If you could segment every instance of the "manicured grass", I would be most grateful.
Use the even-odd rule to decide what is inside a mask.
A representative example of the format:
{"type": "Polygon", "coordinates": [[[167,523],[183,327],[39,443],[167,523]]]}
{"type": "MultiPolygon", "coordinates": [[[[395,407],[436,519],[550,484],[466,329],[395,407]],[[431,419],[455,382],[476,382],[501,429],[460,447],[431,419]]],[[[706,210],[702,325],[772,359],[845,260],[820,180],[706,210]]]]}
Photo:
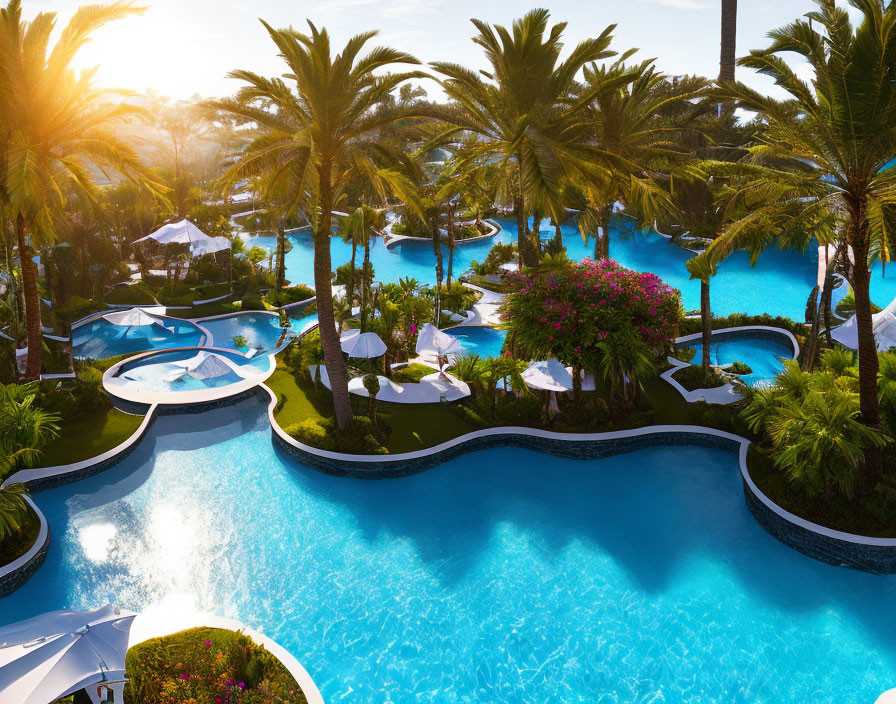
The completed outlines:
{"type": "Polygon", "coordinates": [[[106,303],[120,305],[151,305],[155,303],[155,299],[149,289],[142,283],[123,286],[118,286],[114,288],[105,295],[105,299],[106,303]]]}
{"type": "Polygon", "coordinates": [[[14,534],[0,542],[0,566],[6,565],[23,555],[31,548],[38,536],[40,528],[40,522],[36,513],[29,506],[28,517],[23,526],[23,532],[14,534]]]}
{"type": "MultiPolygon", "coordinates": [[[[386,446],[390,453],[408,452],[436,445],[476,429],[473,425],[439,404],[413,405],[378,402],[377,411],[380,418],[391,426],[392,430],[386,446]]],[[[332,408],[327,391],[316,392],[310,378],[296,379],[289,370],[280,367],[267,383],[280,399],[275,417],[279,425],[284,428],[308,419],[321,420],[332,416],[332,408]]],[[[361,415],[366,412],[367,400],[354,396],[355,414],[361,415]]]]}
{"type": "Polygon", "coordinates": [[[76,420],[62,424],[59,436],[49,445],[43,449],[43,453],[36,466],[45,467],[72,463],[92,458],[117,446],[133,434],[143,420],[143,416],[130,415],[113,408],[109,408],[98,413],[81,417],[76,420]]]}

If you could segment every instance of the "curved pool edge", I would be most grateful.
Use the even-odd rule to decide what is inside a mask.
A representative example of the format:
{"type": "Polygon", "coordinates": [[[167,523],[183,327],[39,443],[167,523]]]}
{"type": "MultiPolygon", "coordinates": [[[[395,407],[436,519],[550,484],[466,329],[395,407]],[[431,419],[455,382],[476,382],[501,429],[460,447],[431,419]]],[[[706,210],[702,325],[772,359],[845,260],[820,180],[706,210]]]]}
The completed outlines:
{"type": "Polygon", "coordinates": [[[37,516],[40,524],[38,535],[31,547],[25,553],[6,565],[0,566],[0,598],[10,595],[28,581],[44,562],[51,542],[51,532],[47,521],[44,515],[30,497],[26,496],[25,500],[37,516]]]}
{"type": "Polygon", "coordinates": [[[877,574],[896,574],[896,538],[877,538],[842,532],[811,522],[785,510],[760,491],[750,475],[747,458],[750,441],[738,435],[702,426],[680,425],[655,425],[637,429],[588,434],[561,433],[531,428],[506,426],[475,431],[423,450],[391,455],[352,455],[317,449],[298,442],[281,428],[274,416],[279,397],[266,385],[259,385],[269,394],[268,415],[274,443],[304,466],[329,475],[370,480],[397,478],[422,472],[471,452],[498,447],[516,447],[564,458],[587,460],[599,459],[657,446],[699,446],[737,451],[747,508],[763,529],[786,546],[821,562],[877,574]]]}
{"type": "MultiPolygon", "coordinates": [[[[729,382],[719,387],[689,391],[682,386],[673,376],[679,371],[692,365],[688,362],[684,362],[670,355],[666,360],[672,367],[660,374],[660,378],[672,386],[684,399],[688,403],[704,402],[717,405],[725,405],[737,402],[743,399],[733,383],[729,382]]],[[[778,334],[788,339],[792,348],[792,359],[797,359],[800,352],[800,346],[795,336],[788,330],[772,326],[751,325],[712,329],[712,337],[722,337],[726,334],[755,331],[778,334]]],[[[675,339],[674,344],[691,342],[702,338],[702,332],[679,337],[675,339]]]]}
{"type": "Polygon", "coordinates": [[[240,352],[227,348],[212,346],[189,346],[160,350],[153,350],[132,355],[111,366],[103,373],[102,380],[103,388],[110,397],[130,404],[168,406],[185,406],[204,405],[244,394],[270,377],[276,369],[275,353],[268,354],[268,369],[250,377],[224,386],[184,391],[154,391],[117,385],[112,383],[123,366],[149,357],[193,350],[215,352],[231,356],[239,356],[240,352]]]}
{"type": "Polygon", "coordinates": [[[139,620],[147,618],[141,613],[135,620],[128,644],[128,650],[152,638],[161,638],[194,628],[209,628],[240,632],[252,639],[255,643],[262,646],[278,660],[289,672],[296,681],[309,704],[324,704],[324,700],[317,686],[307,671],[291,653],[270,637],[238,621],[214,615],[202,615],[178,625],[178,630],[162,632],[151,628],[139,637],[132,636],[136,628],[139,632],[141,624],[139,620]]]}

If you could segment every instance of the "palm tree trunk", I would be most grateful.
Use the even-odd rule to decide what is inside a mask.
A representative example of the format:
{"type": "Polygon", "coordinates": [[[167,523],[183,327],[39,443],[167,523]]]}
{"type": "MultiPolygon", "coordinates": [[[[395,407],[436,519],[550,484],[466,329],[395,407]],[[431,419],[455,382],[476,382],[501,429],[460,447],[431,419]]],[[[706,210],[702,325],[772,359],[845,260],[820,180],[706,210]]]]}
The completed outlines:
{"type": "Polygon", "coordinates": [[[369,292],[369,283],[368,278],[370,243],[370,237],[369,233],[363,233],[365,238],[364,243],[364,256],[361,277],[361,300],[360,305],[361,311],[361,324],[360,328],[362,332],[366,332],[367,314],[367,304],[369,292]]]}
{"type": "Polygon", "coordinates": [[[337,428],[344,431],[351,421],[352,411],[347,386],[346,371],[335,320],[332,296],[332,269],[330,249],[333,197],[331,178],[332,163],[330,159],[325,157],[321,159],[319,186],[321,213],[314,244],[314,276],[320,335],[325,364],[330,382],[337,428]]]}
{"type": "Polygon", "coordinates": [[[446,285],[450,289],[452,281],[455,241],[454,205],[449,203],[448,208],[448,242],[449,254],[447,274],[446,285]]]}
{"type": "Polygon", "coordinates": [[[276,289],[279,294],[285,283],[285,229],[283,219],[281,216],[279,224],[277,238],[277,252],[278,262],[276,280],[276,289]]]}
{"type": "Polygon", "coordinates": [[[437,214],[433,221],[433,230],[432,234],[434,251],[436,262],[436,275],[435,306],[435,312],[433,324],[438,328],[439,326],[441,311],[441,289],[443,277],[443,260],[441,246],[441,236],[438,217],[437,214]]]}
{"type": "Polygon", "coordinates": [[[513,199],[517,222],[518,238],[518,251],[520,264],[520,268],[530,264],[529,248],[528,219],[525,204],[525,200],[523,188],[521,161],[521,155],[517,153],[517,165],[514,183],[514,194],[513,199]]]}
{"type": "MultiPolygon", "coordinates": [[[[855,257],[855,264],[853,274],[853,283],[858,340],[859,392],[860,401],[861,419],[864,424],[873,428],[880,428],[880,419],[877,380],[879,368],[878,356],[873,329],[872,312],[870,298],[870,271],[868,265],[868,249],[869,239],[868,226],[864,216],[864,201],[857,199],[850,203],[851,216],[850,229],[850,239],[855,257]]],[[[873,486],[880,480],[882,473],[880,452],[870,443],[865,450],[865,478],[867,486],[873,486]]]]}
{"type": "Polygon", "coordinates": [[[353,235],[352,240],[352,251],[350,263],[349,278],[349,282],[347,294],[349,305],[352,306],[354,301],[355,289],[355,273],[356,265],[357,243],[353,235]]]}
{"type": "Polygon", "coordinates": [[[598,223],[599,231],[595,234],[596,238],[595,247],[595,260],[608,259],[610,255],[609,236],[609,221],[613,206],[611,202],[601,207],[599,211],[598,223]],[[602,236],[599,235],[602,230],[602,236]]]}
{"type": "Polygon", "coordinates": [[[737,6],[737,0],[721,0],[721,26],[720,67],[719,80],[728,82],[734,80],[735,74],[737,6]]]}
{"type": "Polygon", "coordinates": [[[16,233],[22,277],[22,286],[25,304],[26,336],[28,349],[26,369],[23,380],[27,382],[38,379],[42,368],[43,340],[42,342],[40,303],[37,278],[37,267],[33,260],[34,252],[25,242],[26,227],[24,217],[19,213],[16,218],[16,233]]]}
{"type": "Polygon", "coordinates": [[[552,220],[555,232],[554,233],[554,242],[555,246],[559,247],[563,246],[562,232],[561,228],[561,224],[554,220],[552,220]]]}
{"type": "Polygon", "coordinates": [[[701,312],[702,334],[702,369],[705,377],[710,371],[710,362],[712,331],[712,316],[710,302],[710,290],[709,279],[701,280],[701,312]]]}

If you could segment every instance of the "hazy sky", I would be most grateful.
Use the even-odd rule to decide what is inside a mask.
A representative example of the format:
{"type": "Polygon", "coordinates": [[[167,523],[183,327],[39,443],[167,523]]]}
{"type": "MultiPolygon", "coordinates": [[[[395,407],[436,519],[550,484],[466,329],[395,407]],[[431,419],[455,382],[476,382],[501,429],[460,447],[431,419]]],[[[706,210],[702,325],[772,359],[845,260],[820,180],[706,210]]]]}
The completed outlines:
{"type": "MultiPolygon", "coordinates": [[[[83,50],[78,63],[83,66],[99,65],[98,83],[105,86],[143,90],[151,88],[175,98],[222,95],[232,92],[238,83],[225,77],[232,68],[245,68],[271,75],[282,72],[273,45],[257,18],[262,17],[274,26],[304,26],[305,17],[330,29],[337,46],[359,30],[380,29],[380,41],[410,52],[423,61],[450,60],[481,69],[482,53],[469,39],[475,31],[468,19],[472,17],[505,25],[534,5],[504,0],[333,0],[322,2],[287,0],[145,0],[146,14],[106,26],[95,35],[94,41],[83,50]]],[[[671,73],[697,73],[714,77],[718,73],[720,0],[557,0],[541,3],[550,9],[554,20],[569,22],[565,37],[568,46],[585,37],[597,35],[607,24],[617,23],[615,49],[638,47],[642,58],[657,57],[660,68],[671,73]]],[[[738,55],[766,45],[766,33],[813,8],[811,0],[741,0],[738,21],[738,55]]],[[[23,0],[27,17],[41,10],[56,11],[64,21],[83,0],[23,0]]],[[[759,88],[770,89],[767,80],[740,68],[737,76],[759,88]]]]}

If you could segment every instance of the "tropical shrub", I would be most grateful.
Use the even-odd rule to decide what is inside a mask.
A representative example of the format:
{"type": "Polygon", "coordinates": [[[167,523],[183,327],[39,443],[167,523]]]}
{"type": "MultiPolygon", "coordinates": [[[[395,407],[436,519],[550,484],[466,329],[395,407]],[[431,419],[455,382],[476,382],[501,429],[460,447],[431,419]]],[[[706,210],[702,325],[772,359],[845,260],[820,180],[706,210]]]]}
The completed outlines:
{"type": "Polygon", "coordinates": [[[732,374],[741,375],[746,375],[752,373],[752,368],[745,363],[738,361],[734,361],[724,370],[732,374]]]}
{"type": "Polygon", "coordinates": [[[688,391],[694,391],[700,389],[707,389],[716,388],[724,385],[728,380],[724,375],[720,373],[715,369],[711,367],[709,373],[705,374],[701,366],[691,365],[675,372],[671,377],[676,381],[684,388],[688,391]]]}
{"type": "Polygon", "coordinates": [[[496,243],[489,252],[486,258],[481,264],[474,259],[471,263],[471,268],[475,274],[483,276],[497,274],[501,265],[505,264],[513,260],[517,256],[516,247],[512,244],[506,244],[496,243]]]}
{"type": "Polygon", "coordinates": [[[296,681],[282,663],[270,653],[244,634],[220,629],[197,628],[160,638],[148,640],[130,649],[127,654],[128,683],[125,689],[125,703],[130,704],[164,702],[238,704],[304,704],[306,699],[296,681]]]}
{"type": "Polygon", "coordinates": [[[670,348],[677,333],[681,310],[680,295],[653,274],[632,272],[611,260],[592,261],[587,259],[582,262],[511,277],[520,281],[519,291],[509,295],[505,301],[503,315],[508,332],[508,346],[519,356],[531,359],[555,358],[574,369],[574,382],[580,369],[587,369],[604,376],[615,386],[614,396],[627,402],[633,396],[633,384],[620,385],[623,378],[640,379],[650,374],[651,360],[670,348]]]}
{"type": "Polygon", "coordinates": [[[281,306],[299,302],[310,299],[314,296],[314,290],[307,286],[303,285],[297,285],[283,288],[278,292],[273,288],[265,297],[265,301],[274,306],[281,306]]]}
{"type": "Polygon", "coordinates": [[[344,433],[337,432],[334,419],[307,419],[303,422],[285,427],[284,431],[299,442],[320,449],[351,454],[387,454],[388,450],[383,444],[391,429],[380,420],[375,424],[366,416],[354,416],[344,433]]]}
{"type": "Polygon", "coordinates": [[[785,473],[788,479],[809,494],[838,492],[850,501],[857,490],[865,449],[870,446],[883,448],[889,439],[882,431],[860,423],[859,396],[829,371],[802,372],[795,361],[788,361],[783,372],[777,378],[777,386],[753,391],[750,402],[743,413],[752,431],[761,435],[777,468],[785,473]]]}

